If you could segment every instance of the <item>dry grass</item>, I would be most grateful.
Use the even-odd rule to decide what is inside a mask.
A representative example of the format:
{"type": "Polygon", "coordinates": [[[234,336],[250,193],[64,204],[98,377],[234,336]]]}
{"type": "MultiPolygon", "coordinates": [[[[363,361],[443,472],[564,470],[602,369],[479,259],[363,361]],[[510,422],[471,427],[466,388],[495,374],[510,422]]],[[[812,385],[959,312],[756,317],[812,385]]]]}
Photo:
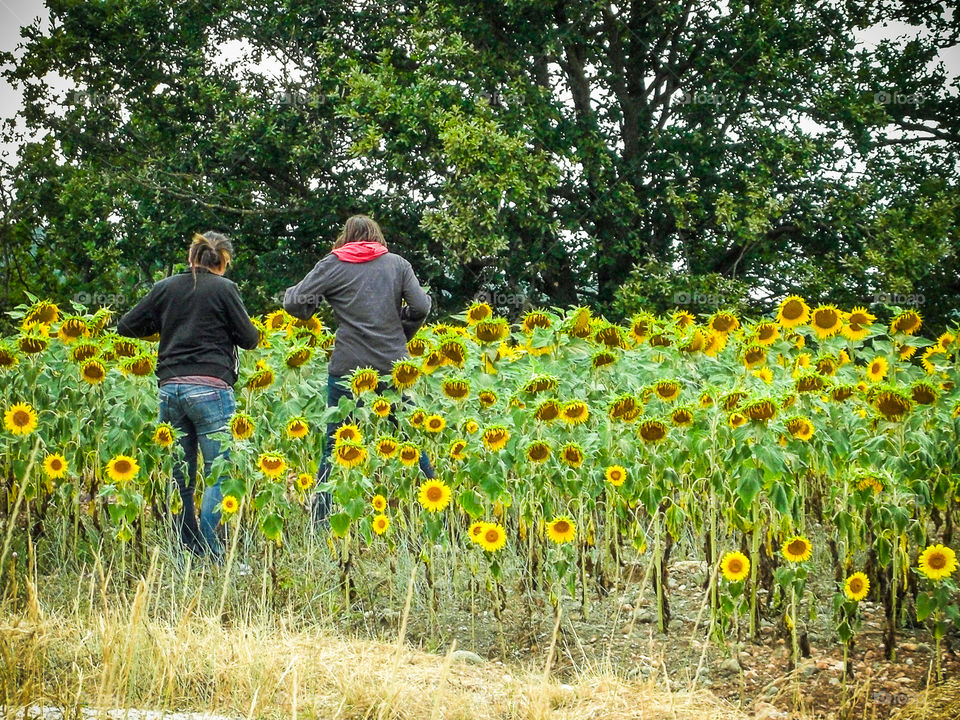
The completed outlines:
{"type": "Polygon", "coordinates": [[[151,595],[148,582],[142,580],[131,600],[77,613],[43,609],[32,589],[25,607],[0,612],[0,698],[9,706],[49,704],[72,710],[82,706],[202,711],[237,717],[363,719],[413,718],[546,720],[553,718],[734,720],[746,716],[707,692],[688,693],[656,687],[655,681],[627,682],[609,674],[589,673],[570,686],[544,679],[544,671],[522,670],[493,663],[469,664],[412,649],[405,644],[342,639],[319,627],[295,627],[281,618],[267,623],[248,618],[228,625],[211,614],[198,614],[193,603],[186,602],[175,619],[160,619],[151,612],[158,598],[151,595]]]}

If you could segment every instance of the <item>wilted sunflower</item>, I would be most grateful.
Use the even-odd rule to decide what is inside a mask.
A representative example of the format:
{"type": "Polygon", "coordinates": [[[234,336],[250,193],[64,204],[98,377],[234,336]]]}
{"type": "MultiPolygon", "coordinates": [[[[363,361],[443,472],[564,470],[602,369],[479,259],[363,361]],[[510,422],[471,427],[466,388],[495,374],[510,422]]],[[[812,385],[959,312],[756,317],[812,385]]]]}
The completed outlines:
{"type": "Polygon", "coordinates": [[[598,369],[612,364],[616,362],[617,358],[618,357],[611,352],[606,350],[599,350],[591,357],[591,364],[594,369],[598,369]]]}
{"type": "Polygon", "coordinates": [[[705,391],[700,394],[698,403],[701,408],[708,408],[714,406],[714,399],[710,392],[705,391]]]}
{"type": "Polygon", "coordinates": [[[746,555],[740,552],[728,552],[722,557],[720,569],[723,575],[729,582],[739,582],[745,579],[749,576],[750,568],[750,562],[746,555]]]}
{"type": "Polygon", "coordinates": [[[345,442],[363,443],[363,437],[362,433],[357,425],[352,423],[347,423],[338,427],[334,434],[334,444],[338,445],[345,442]]]}
{"type": "Polygon", "coordinates": [[[491,317],[492,313],[492,309],[490,305],[484,302],[475,302],[465,312],[467,324],[472,326],[491,317]]]}
{"type": "Polygon", "coordinates": [[[564,445],[560,451],[560,460],[566,465],[572,468],[578,468],[584,463],[584,453],[582,448],[576,443],[571,442],[564,445]]]}
{"type": "Polygon", "coordinates": [[[754,330],[753,336],[756,343],[767,348],[774,343],[779,337],[779,326],[774,322],[760,322],[754,330]]]}
{"type": "Polygon", "coordinates": [[[429,512],[440,512],[449,504],[451,497],[451,490],[443,481],[436,479],[431,479],[423,483],[420,487],[418,495],[418,499],[421,505],[429,512]]]}
{"type": "Polygon", "coordinates": [[[922,325],[922,319],[919,313],[915,310],[911,309],[900,313],[891,321],[890,334],[898,334],[913,335],[919,330],[922,325]]]}
{"type": "Polygon", "coordinates": [[[682,406],[675,409],[671,414],[671,419],[674,425],[678,427],[684,427],[692,424],[694,417],[693,411],[688,406],[682,406]]]}
{"type": "Polygon", "coordinates": [[[231,418],[230,427],[232,435],[235,440],[244,440],[251,437],[255,429],[255,425],[251,416],[245,413],[237,413],[231,418]]]}
{"type": "Polygon", "coordinates": [[[309,347],[303,347],[294,349],[288,352],[285,358],[285,363],[287,367],[292,369],[300,367],[311,359],[313,350],[309,347]]]}
{"type": "Polygon", "coordinates": [[[628,475],[627,471],[623,466],[617,465],[612,465],[607,467],[604,474],[607,482],[616,487],[622,486],[626,480],[628,475]]]}
{"type": "Polygon", "coordinates": [[[523,333],[532,334],[536,328],[546,329],[551,327],[551,321],[547,314],[541,311],[534,310],[528,312],[524,317],[522,323],[523,333]]]}
{"type": "Polygon", "coordinates": [[[165,448],[172,446],[176,435],[174,428],[169,423],[161,423],[156,428],[153,437],[154,443],[160,447],[165,448]]]}
{"type": "Polygon", "coordinates": [[[478,399],[482,407],[488,408],[496,404],[498,398],[496,392],[489,390],[483,390],[478,395],[478,399]]]}
{"type": "Polygon", "coordinates": [[[451,459],[457,461],[461,461],[465,459],[466,455],[465,451],[467,446],[467,441],[461,438],[458,438],[452,442],[449,448],[448,454],[451,459]]]}
{"type": "Polygon", "coordinates": [[[732,312],[720,310],[714,313],[708,320],[708,326],[713,332],[726,335],[737,330],[740,326],[739,319],[732,312]]]}
{"type": "Polygon", "coordinates": [[[396,437],[385,435],[376,439],[375,446],[375,451],[381,458],[388,459],[393,457],[397,452],[400,444],[396,437]]]}
{"type": "Polygon", "coordinates": [[[638,430],[638,434],[644,442],[654,444],[666,438],[668,432],[668,428],[662,421],[653,419],[647,419],[640,423],[638,430]]]}
{"type": "Polygon", "coordinates": [[[454,365],[459,368],[463,367],[467,354],[466,346],[462,340],[455,338],[448,338],[439,346],[439,351],[444,361],[454,365]]]}
{"type": "Polygon", "coordinates": [[[767,357],[767,353],[764,347],[756,343],[745,348],[743,355],[743,361],[745,368],[750,369],[766,362],[767,357]]]}
{"type": "Polygon", "coordinates": [[[140,469],[138,464],[134,458],[126,455],[121,454],[113,457],[107,464],[106,471],[110,479],[118,483],[124,483],[132,479],[136,476],[140,469]]]}
{"type": "Polygon", "coordinates": [[[154,362],[152,357],[144,353],[141,353],[124,361],[121,366],[122,371],[138,377],[144,377],[151,374],[154,368],[154,362]]]}
{"type": "Polygon", "coordinates": [[[16,403],[7,410],[4,415],[4,425],[7,430],[14,435],[28,435],[36,429],[38,422],[38,418],[37,413],[31,405],[24,403],[16,403]]]}
{"type": "Polygon", "coordinates": [[[786,426],[787,431],[795,438],[804,441],[808,441],[814,435],[814,427],[810,420],[801,416],[794,416],[787,421],[786,426]]]}
{"type": "Polygon", "coordinates": [[[643,409],[635,396],[628,394],[624,394],[615,398],[611,403],[608,410],[608,415],[612,420],[631,421],[635,419],[643,409]]]}
{"type": "Polygon", "coordinates": [[[113,341],[112,346],[114,354],[118,357],[133,357],[140,354],[141,350],[140,346],[132,340],[123,338],[118,338],[113,341]]]}
{"type": "Polygon", "coordinates": [[[471,418],[466,420],[463,427],[465,431],[469,434],[474,434],[479,431],[479,424],[473,419],[471,418]]]}
{"type": "Polygon", "coordinates": [[[485,429],[482,437],[484,446],[489,450],[495,452],[502,450],[510,438],[510,433],[508,429],[502,425],[492,425],[485,429]]]}
{"type": "Polygon", "coordinates": [[[424,360],[420,371],[424,374],[430,375],[443,364],[444,360],[443,355],[438,351],[433,351],[428,354],[424,360]]]}
{"type": "Polygon", "coordinates": [[[416,383],[420,375],[420,370],[413,364],[402,359],[394,364],[392,372],[392,379],[394,387],[400,390],[408,389],[416,383]]]}
{"type": "Polygon", "coordinates": [[[748,422],[748,418],[740,412],[734,412],[729,415],[728,422],[730,427],[735,429],[740,427],[744,425],[748,422]]]}
{"type": "Polygon", "coordinates": [[[625,348],[626,344],[620,328],[613,324],[608,323],[597,330],[594,337],[595,341],[609,348],[625,348]]]}
{"type": "Polygon", "coordinates": [[[949,577],[957,568],[956,554],[951,548],[940,544],[935,544],[927,547],[918,558],[918,567],[921,573],[930,580],[937,581],[949,577]]]}
{"type": "Polygon", "coordinates": [[[831,397],[836,402],[843,402],[852,397],[856,389],[855,386],[848,384],[841,384],[833,387],[831,391],[831,397]]]}
{"type": "Polygon", "coordinates": [[[588,406],[584,402],[577,400],[572,400],[564,404],[560,412],[560,417],[563,422],[572,426],[584,423],[589,419],[590,412],[588,406]]]}
{"type": "Polygon", "coordinates": [[[236,513],[239,508],[239,501],[235,496],[227,495],[222,497],[221,506],[221,511],[226,514],[231,515],[236,513]]]}
{"type": "Polygon", "coordinates": [[[500,525],[496,523],[486,523],[481,532],[476,539],[475,542],[481,546],[486,552],[494,552],[499,550],[505,546],[506,542],[506,533],[504,528],[500,525]]]}
{"type": "Polygon", "coordinates": [[[350,380],[350,386],[352,391],[355,396],[360,396],[366,393],[376,391],[380,381],[379,373],[375,370],[371,368],[359,368],[352,373],[350,380]]]}
{"type": "Polygon", "coordinates": [[[870,583],[866,573],[858,572],[849,576],[844,583],[844,593],[848,599],[857,602],[862,601],[869,594],[870,583]]]}
{"type": "Polygon", "coordinates": [[[656,383],[654,390],[658,398],[666,402],[671,402],[675,400],[679,397],[680,390],[680,386],[678,382],[671,380],[664,380],[656,383]]]}
{"type": "Polygon", "coordinates": [[[392,410],[391,403],[383,397],[377,397],[371,404],[371,409],[375,415],[381,418],[384,418],[389,416],[392,410]]]}
{"type": "Polygon", "coordinates": [[[10,348],[5,345],[0,344],[0,369],[8,369],[13,367],[17,364],[19,360],[15,352],[10,348]]]}
{"type": "Polygon", "coordinates": [[[539,374],[530,379],[523,387],[524,392],[531,394],[536,394],[544,392],[551,392],[557,389],[559,382],[556,377],[549,375],[539,374]]]}
{"type": "Polygon", "coordinates": [[[265,366],[252,374],[248,379],[245,384],[246,389],[251,390],[264,390],[274,383],[274,373],[269,367],[265,366]]]}
{"type": "Polygon", "coordinates": [[[63,455],[58,453],[53,453],[46,456],[43,462],[43,469],[46,477],[52,480],[62,478],[68,471],[68,465],[67,461],[63,455]]]}
{"type": "Polygon", "coordinates": [[[812,555],[812,546],[808,539],[802,536],[794,536],[788,540],[782,545],[781,552],[786,559],[791,562],[802,562],[808,560],[812,555]]]}
{"type": "Polygon", "coordinates": [[[446,425],[446,419],[439,415],[434,414],[426,417],[424,424],[424,428],[427,432],[434,433],[438,433],[445,429],[446,425]]]}
{"type": "Polygon", "coordinates": [[[425,338],[417,336],[408,341],[407,348],[409,354],[414,357],[421,357],[428,351],[429,346],[425,338]]]}
{"type": "Polygon", "coordinates": [[[559,417],[560,411],[560,407],[558,401],[551,399],[540,402],[534,413],[534,417],[539,421],[544,422],[549,422],[559,417]]]}
{"type": "Polygon", "coordinates": [[[876,393],[873,399],[873,403],[877,410],[883,415],[885,419],[892,421],[898,421],[902,419],[904,415],[912,409],[912,401],[897,389],[888,387],[876,393]]]}
{"type": "Polygon", "coordinates": [[[427,415],[423,409],[418,408],[409,416],[409,421],[413,427],[420,428],[422,427],[427,415]]]}
{"type": "Polygon", "coordinates": [[[411,467],[419,463],[420,455],[420,449],[415,445],[408,443],[399,447],[398,453],[398,457],[401,464],[407,467],[411,467]]]}
{"type": "Polygon", "coordinates": [[[795,389],[799,392],[821,392],[826,386],[826,381],[818,372],[803,372],[797,378],[795,382],[795,389]]]}
{"type": "Polygon", "coordinates": [[[352,468],[365,462],[367,458],[367,451],[364,445],[359,442],[351,441],[341,441],[335,447],[333,451],[334,461],[338,464],[346,468],[352,468]]]}
{"type": "Polygon", "coordinates": [[[58,320],[60,312],[58,306],[52,302],[41,300],[38,301],[29,309],[24,317],[24,323],[51,324],[58,320]]]}
{"type": "Polygon", "coordinates": [[[258,467],[264,474],[271,478],[276,478],[282,476],[286,469],[286,463],[284,458],[280,455],[273,453],[262,453],[258,458],[258,467]]]}
{"type": "Polygon", "coordinates": [[[855,307],[846,317],[846,324],[843,326],[842,333],[846,338],[852,341],[859,341],[864,339],[869,333],[869,327],[877,320],[875,316],[862,307],[855,307]]]}
{"type": "Polygon", "coordinates": [[[793,328],[807,323],[810,318],[810,309],[802,297],[794,295],[786,298],[779,306],[777,316],[777,322],[784,328],[793,328]]]}
{"type": "Polygon", "coordinates": [[[470,391],[470,384],[469,380],[462,378],[450,378],[443,381],[442,385],[442,389],[445,395],[450,398],[458,401],[462,401],[469,397],[470,391]]]}
{"type": "Polygon", "coordinates": [[[509,334],[510,330],[509,325],[505,318],[498,318],[494,320],[487,320],[477,323],[474,330],[477,340],[483,343],[489,343],[500,342],[509,334]]]}
{"type": "Polygon", "coordinates": [[[38,354],[47,349],[49,342],[46,338],[38,335],[30,334],[19,336],[17,342],[17,346],[24,354],[38,354]]]}
{"type": "Polygon", "coordinates": [[[818,373],[824,376],[831,376],[835,375],[839,367],[839,363],[837,359],[830,355],[820,355],[815,362],[815,368],[818,373]]]}
{"type": "Polygon", "coordinates": [[[76,316],[72,316],[64,319],[59,328],[57,335],[60,340],[68,344],[74,342],[78,339],[89,334],[87,323],[83,318],[76,316]]]}
{"type": "Polygon", "coordinates": [[[761,398],[747,403],[742,409],[742,413],[751,420],[759,422],[765,422],[770,420],[776,415],[777,407],[773,400],[766,398],[761,398]]]}
{"type": "Polygon", "coordinates": [[[287,422],[286,429],[287,436],[294,439],[302,438],[308,435],[310,431],[308,422],[304,417],[298,416],[292,418],[287,422]]]}
{"type": "Polygon", "coordinates": [[[551,453],[550,445],[544,441],[533,441],[528,446],[526,452],[526,456],[529,461],[535,463],[541,463],[546,461],[549,457],[551,453]]]}
{"type": "Polygon", "coordinates": [[[879,382],[885,377],[888,370],[888,362],[885,356],[879,356],[873,359],[866,370],[865,377],[872,382],[879,382]]]}
{"type": "Polygon", "coordinates": [[[921,405],[930,405],[935,403],[938,397],[938,391],[929,381],[921,380],[914,383],[911,388],[911,397],[913,401],[921,405]]]}
{"type": "Polygon", "coordinates": [[[724,395],[721,401],[721,406],[725,412],[730,412],[738,408],[744,400],[748,397],[748,393],[734,390],[724,395]]]}
{"type": "Polygon", "coordinates": [[[561,544],[571,542],[576,538],[576,525],[568,516],[557,516],[547,524],[547,534],[549,539],[556,544],[561,544]]]}
{"type": "Polygon", "coordinates": [[[373,518],[371,527],[374,533],[378,535],[382,535],[387,532],[390,526],[390,520],[385,514],[378,514],[373,518]]]}

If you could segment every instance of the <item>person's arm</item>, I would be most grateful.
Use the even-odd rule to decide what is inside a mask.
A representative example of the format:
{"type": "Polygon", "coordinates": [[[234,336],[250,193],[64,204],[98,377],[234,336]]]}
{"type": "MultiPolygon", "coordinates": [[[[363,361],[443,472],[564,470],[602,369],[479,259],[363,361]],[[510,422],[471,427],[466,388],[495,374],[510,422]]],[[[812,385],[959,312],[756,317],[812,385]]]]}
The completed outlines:
{"type": "Polygon", "coordinates": [[[159,296],[158,284],[153,286],[148,294],[130,310],[122,316],[118,322],[117,333],[123,337],[140,338],[147,337],[160,332],[161,327],[159,309],[157,301],[159,296]]]}
{"type": "Polygon", "coordinates": [[[414,273],[411,266],[407,264],[404,269],[402,288],[402,299],[407,303],[402,306],[400,315],[405,337],[409,340],[423,324],[430,310],[432,303],[430,298],[421,286],[414,273]]]}
{"type": "Polygon", "coordinates": [[[229,287],[229,291],[226,295],[226,311],[228,316],[231,338],[235,345],[248,350],[256,349],[259,339],[259,332],[252,322],[243,304],[236,285],[232,282],[229,287]]]}
{"type": "Polygon", "coordinates": [[[298,284],[289,288],[285,292],[283,304],[284,310],[294,317],[305,320],[311,317],[317,309],[324,296],[325,289],[326,273],[323,265],[325,260],[321,260],[298,284]]]}

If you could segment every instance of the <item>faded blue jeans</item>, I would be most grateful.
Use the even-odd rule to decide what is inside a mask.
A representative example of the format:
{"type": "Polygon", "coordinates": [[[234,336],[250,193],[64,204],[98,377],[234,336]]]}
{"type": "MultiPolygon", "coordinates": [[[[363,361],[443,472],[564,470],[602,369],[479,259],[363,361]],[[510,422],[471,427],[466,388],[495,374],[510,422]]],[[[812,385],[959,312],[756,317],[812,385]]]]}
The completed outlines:
{"type": "MultiPolygon", "coordinates": [[[[334,442],[334,435],[340,426],[350,421],[349,417],[343,421],[328,423],[326,436],[316,477],[317,484],[327,482],[331,471],[330,458],[334,442]]],[[[338,407],[341,397],[352,397],[352,393],[349,383],[349,379],[343,377],[328,375],[327,407],[338,407]]],[[[318,490],[312,500],[312,517],[315,524],[325,521],[330,512],[332,501],[331,493],[323,490],[318,490]]],[[[424,476],[429,479],[436,476],[426,452],[421,451],[419,458],[419,467],[424,476]]],[[[382,394],[388,387],[388,382],[381,382],[377,389],[377,395],[382,394]]],[[[390,419],[394,426],[398,427],[398,422],[395,416],[391,414],[390,419]]],[[[358,407],[363,405],[363,401],[358,398],[356,403],[358,407]]]]}
{"type": "Polygon", "coordinates": [[[220,455],[228,456],[228,450],[221,451],[220,441],[211,437],[214,433],[225,431],[236,406],[233,390],[186,383],[168,383],[159,388],[159,421],[169,423],[180,432],[179,442],[185,456],[173,462],[173,477],[177,484],[182,502],[182,509],[179,515],[174,517],[173,523],[185,548],[198,555],[211,555],[216,561],[222,558],[223,550],[218,531],[221,513],[217,509],[223,499],[219,481],[205,488],[203,492],[198,526],[194,497],[197,482],[198,450],[203,459],[203,479],[210,475],[212,463],[220,455]]]}

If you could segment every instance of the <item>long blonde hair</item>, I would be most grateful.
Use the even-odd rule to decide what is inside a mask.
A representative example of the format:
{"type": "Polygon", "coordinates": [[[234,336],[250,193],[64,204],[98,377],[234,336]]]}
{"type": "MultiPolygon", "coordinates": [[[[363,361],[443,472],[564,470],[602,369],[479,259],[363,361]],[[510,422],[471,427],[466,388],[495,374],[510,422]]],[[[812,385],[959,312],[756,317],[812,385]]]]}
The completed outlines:
{"type": "Polygon", "coordinates": [[[375,221],[364,215],[355,215],[348,218],[341,232],[334,243],[333,248],[337,249],[350,242],[365,241],[378,242],[386,247],[386,243],[381,229],[375,221]]]}

